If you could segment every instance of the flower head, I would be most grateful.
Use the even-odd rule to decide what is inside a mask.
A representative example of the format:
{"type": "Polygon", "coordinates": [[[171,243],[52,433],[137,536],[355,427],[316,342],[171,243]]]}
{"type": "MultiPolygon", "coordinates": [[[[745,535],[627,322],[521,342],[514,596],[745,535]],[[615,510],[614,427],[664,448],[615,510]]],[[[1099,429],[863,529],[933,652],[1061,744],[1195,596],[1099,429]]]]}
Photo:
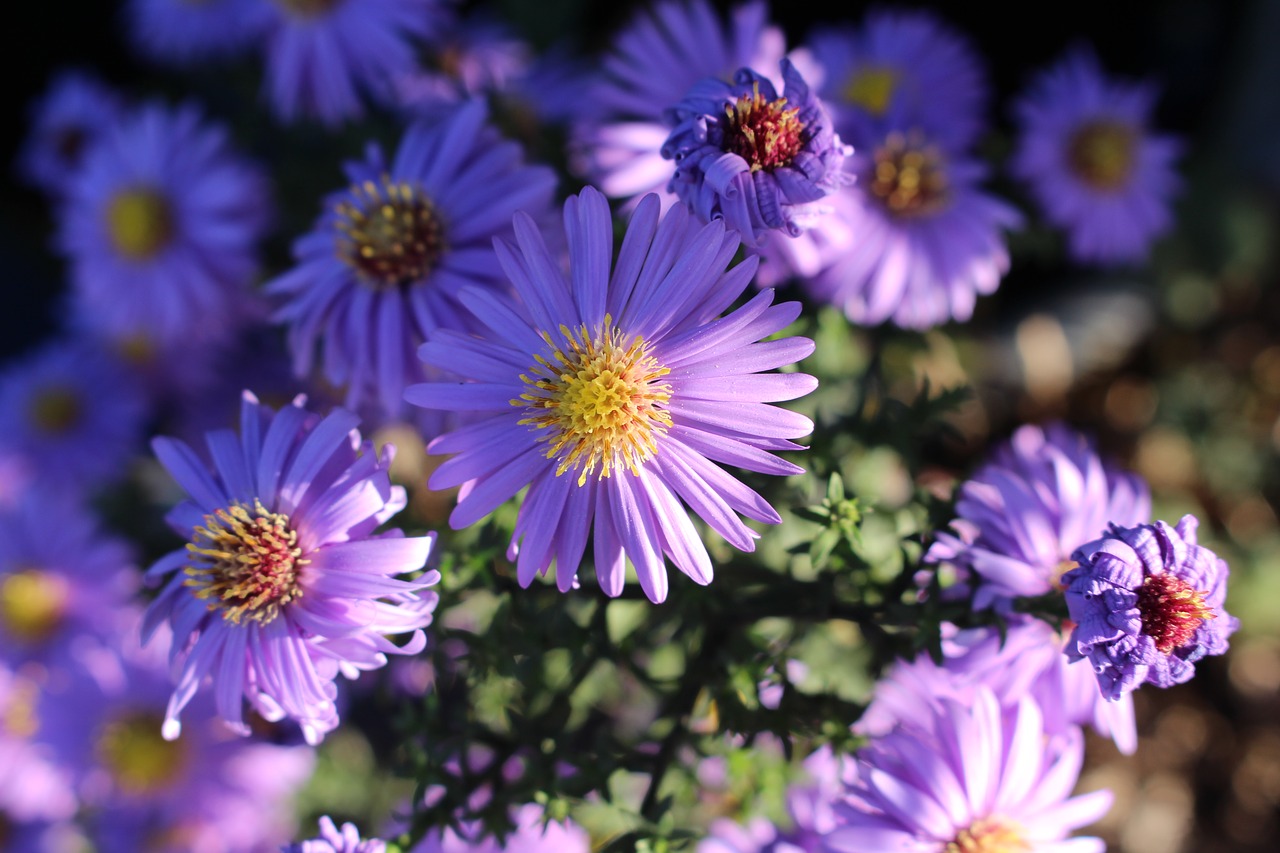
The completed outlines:
{"type": "Polygon", "coordinates": [[[396,529],[377,536],[373,530],[405,506],[404,490],[390,485],[387,472],[393,450],[389,445],[379,454],[354,431],[359,419],[340,408],[321,420],[303,409],[301,399],[275,413],[246,392],[242,404],[240,438],[227,429],[208,433],[207,441],[214,465],[211,473],[186,443],[160,437],[153,444],[158,457],[191,496],[168,515],[169,524],[188,540],[186,547],[161,558],[147,573],[150,580],[167,578],[165,587],[149,608],[143,633],[148,637],[166,621],[176,633],[170,655],[179,679],[165,715],[165,738],[178,737],[178,717],[207,675],[213,675],[217,714],[243,734],[242,697],[268,720],[296,719],[313,744],[337,724],[335,677],[339,671],[348,677],[385,665],[387,654],[416,653],[426,643],[422,628],[430,622],[437,596],[419,592],[439,578],[433,571],[411,582],[394,577],[423,567],[434,536],[404,538],[396,529]],[[410,643],[400,648],[383,636],[412,632],[410,643]]]}
{"type": "Polygon", "coordinates": [[[476,289],[462,291],[461,300],[487,328],[482,338],[441,329],[420,350],[426,363],[473,380],[465,383],[428,383],[410,387],[405,397],[417,406],[475,413],[476,424],[438,437],[429,445],[430,452],[457,454],[433,472],[431,488],[464,487],[449,522],[456,528],[470,526],[527,485],[512,543],[520,582],[527,585],[555,561],[560,589],[571,588],[590,532],[594,528],[596,577],[607,594],[620,594],[629,558],[648,597],[661,602],[667,594],[665,557],[700,584],[712,580],[711,560],[684,510],[682,500],[735,547],[751,551],[756,535],[737,518],[737,513],[771,524],[781,519],[761,497],[712,463],[721,462],[764,473],[791,474],[801,469],[772,455],[812,429],[808,418],[766,404],[807,394],[817,382],[805,374],[759,374],[809,355],[814,345],[801,337],[758,343],[796,317],[798,304],[772,305],[772,292],[763,292],[730,316],[720,317],[751,280],[754,259],[725,271],[739,244],[719,220],[700,227],[683,208],[673,208],[660,223],[658,198],[645,198],[637,208],[614,264],[611,214],[603,196],[590,187],[564,205],[571,268],[566,279],[527,215],[515,217],[516,246],[499,245],[499,257],[521,300],[502,300],[476,289]]]}
{"type": "Polygon", "coordinates": [[[174,65],[189,65],[242,52],[260,38],[267,23],[268,11],[263,0],[131,0],[124,9],[129,38],[138,52],[151,59],[174,65]]]}
{"type": "Polygon", "coordinates": [[[30,118],[31,130],[19,156],[19,169],[23,178],[41,189],[58,196],[62,195],[81,166],[88,151],[116,120],[121,110],[121,98],[116,92],[92,75],[81,71],[69,70],[61,73],[52,80],[45,94],[32,106],[30,118]]]}
{"type": "Polygon", "coordinates": [[[510,815],[516,829],[501,842],[491,836],[486,836],[483,827],[476,823],[465,823],[456,831],[450,828],[430,832],[410,853],[516,853],[590,853],[591,839],[583,828],[570,820],[545,820],[543,807],[530,803],[513,809],[510,815]]]}
{"type": "Polygon", "coordinates": [[[1091,50],[1077,49],[1035,79],[1016,107],[1021,136],[1012,163],[1013,172],[1026,183],[1049,222],[1066,230],[1070,252],[1078,261],[1107,263],[1143,260],[1153,239],[1168,229],[1171,222],[1170,202],[1180,183],[1173,164],[1182,147],[1174,137],[1150,132],[1150,121],[1156,93],[1152,86],[1108,79],[1091,50]]]}
{"type": "Polygon", "coordinates": [[[1230,635],[1238,628],[1238,620],[1224,611],[1228,566],[1210,550],[1197,544],[1197,518],[1187,514],[1174,528],[1161,521],[1129,527],[1114,525],[1102,538],[1081,547],[1071,556],[1079,565],[1062,576],[1070,617],[1075,624],[1066,653],[1072,659],[1089,658],[1104,696],[1114,701],[1147,682],[1163,688],[1189,680],[1194,674],[1194,664],[1205,656],[1225,653],[1230,635]]]}
{"type": "Polygon", "coordinates": [[[88,154],[79,173],[67,189],[67,200],[61,211],[60,248],[69,256],[76,308],[83,325],[119,343],[139,335],[163,345],[179,342],[186,345],[224,339],[247,312],[248,286],[256,267],[256,244],[269,217],[264,176],[231,150],[225,128],[205,123],[193,105],[171,109],[151,103],[136,110],[108,130],[88,154]]]}
{"type": "Polygon", "coordinates": [[[320,817],[320,837],[292,844],[284,848],[283,853],[385,853],[386,843],[376,838],[361,839],[359,829],[352,823],[344,823],[339,829],[328,815],[320,817]]]}
{"type": "Polygon", "coordinates": [[[329,197],[316,229],[296,242],[297,267],[268,284],[267,292],[283,300],[274,317],[288,324],[296,371],[302,376],[310,371],[317,344],[323,340],[325,376],[334,385],[347,388],[347,406],[371,405],[386,418],[401,413],[404,387],[422,374],[414,351],[438,327],[465,328],[468,321],[458,295],[468,285],[496,291],[503,287],[492,239],[511,233],[511,216],[521,208],[539,217],[548,214],[555,180],[549,169],[524,165],[519,145],[502,139],[487,123],[484,105],[475,101],[458,107],[441,123],[420,122],[411,127],[389,165],[374,145],[365,160],[347,164],[350,187],[329,197]]]}
{"type": "Polygon", "coordinates": [[[793,237],[802,230],[799,220],[812,210],[812,204],[847,182],[841,170],[848,149],[833,132],[828,114],[795,67],[785,58],[781,65],[785,88],[781,96],[769,79],[748,68],[739,69],[729,84],[715,77],[699,81],[669,113],[675,127],[661,149],[662,157],[676,161],[676,170],[669,187],[704,222],[720,216],[750,244],[756,244],[765,233],[778,229],[793,237]]]}

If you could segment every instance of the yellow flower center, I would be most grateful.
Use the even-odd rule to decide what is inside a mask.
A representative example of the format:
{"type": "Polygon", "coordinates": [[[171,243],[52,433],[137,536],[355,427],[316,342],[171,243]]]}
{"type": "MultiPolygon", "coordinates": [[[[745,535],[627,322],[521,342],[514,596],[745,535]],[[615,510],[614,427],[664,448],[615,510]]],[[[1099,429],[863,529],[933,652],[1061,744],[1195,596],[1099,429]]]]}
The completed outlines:
{"type": "Polygon", "coordinates": [[[949,190],[941,155],[935,147],[925,144],[918,134],[905,135],[896,132],[889,135],[884,144],[874,152],[874,168],[868,183],[871,192],[895,215],[905,217],[931,215],[945,207],[949,199],[949,190]]]}
{"type": "Polygon", "coordinates": [[[598,478],[609,477],[614,469],[623,466],[634,473],[656,452],[656,438],[672,425],[669,413],[663,408],[672,396],[670,386],[657,380],[670,372],[651,355],[649,345],[639,336],[629,338],[612,326],[612,318],[606,314],[603,326],[594,336],[584,325],[575,331],[561,325],[564,347],[557,345],[548,333],[541,334],[553,351],[549,359],[535,355],[535,366],[521,378],[529,390],[510,404],[525,409],[527,416],[518,422],[549,431],[541,440],[548,444],[547,458],[558,459],[557,477],[572,469],[578,471],[579,487],[599,468],[598,478]]]}
{"type": "Polygon", "coordinates": [[[1135,165],[1137,136],[1133,128],[1121,122],[1106,120],[1099,120],[1082,125],[1071,137],[1067,147],[1067,160],[1070,167],[1080,179],[1093,188],[1102,191],[1113,191],[1124,187],[1129,181],[1135,165]]]}
{"type": "Polygon", "coordinates": [[[1015,823],[1002,818],[988,818],[977,820],[969,827],[960,831],[952,842],[948,843],[943,853],[1031,853],[1032,849],[1030,842],[1026,840],[1022,827],[1015,823]]]}
{"type": "Polygon", "coordinates": [[[31,423],[41,432],[52,435],[62,435],[74,428],[81,420],[83,409],[82,402],[75,389],[60,385],[54,385],[40,390],[30,399],[28,412],[31,423]]]}
{"type": "Polygon", "coordinates": [[[878,117],[884,115],[896,90],[900,75],[896,70],[888,67],[869,66],[857,70],[849,77],[841,91],[844,100],[861,108],[871,115],[878,117]]]}
{"type": "Polygon", "coordinates": [[[10,736],[24,739],[33,736],[39,731],[40,721],[36,711],[39,689],[36,684],[25,678],[16,678],[8,685],[8,694],[5,698],[5,704],[0,705],[0,732],[10,736]]]}
{"type": "Polygon", "coordinates": [[[310,561],[301,557],[302,550],[297,544],[297,536],[285,514],[268,512],[256,499],[251,510],[238,503],[204,517],[205,525],[195,529],[192,541],[186,546],[193,560],[185,569],[188,576],[185,584],[193,589],[195,597],[208,601],[209,610],[221,610],[224,619],[237,624],[246,616],[265,625],[273,621],[282,607],[304,594],[298,582],[299,569],[310,561]]]}
{"type": "Polygon", "coordinates": [[[391,181],[384,177],[380,183],[369,181],[350,187],[357,202],[345,201],[338,205],[338,256],[353,269],[361,280],[375,289],[385,289],[420,281],[431,272],[444,250],[443,225],[432,203],[419,187],[408,183],[391,181]]]}
{"type": "Polygon", "coordinates": [[[167,245],[173,233],[172,211],[166,198],[154,189],[140,187],[120,191],[112,198],[107,207],[107,227],[111,241],[118,252],[129,260],[142,261],[151,259],[167,245]]]}
{"type": "Polygon", "coordinates": [[[133,711],[107,723],[98,735],[96,746],[97,758],[109,772],[118,787],[127,794],[136,795],[153,794],[163,790],[178,778],[188,759],[186,743],[180,740],[168,741],[162,735],[163,718],[156,713],[145,711],[133,711]]]}
{"type": "Polygon", "coordinates": [[[64,579],[54,574],[36,569],[25,569],[6,575],[0,582],[0,621],[10,635],[28,643],[39,643],[49,638],[61,624],[66,607],[69,590],[64,579]]]}

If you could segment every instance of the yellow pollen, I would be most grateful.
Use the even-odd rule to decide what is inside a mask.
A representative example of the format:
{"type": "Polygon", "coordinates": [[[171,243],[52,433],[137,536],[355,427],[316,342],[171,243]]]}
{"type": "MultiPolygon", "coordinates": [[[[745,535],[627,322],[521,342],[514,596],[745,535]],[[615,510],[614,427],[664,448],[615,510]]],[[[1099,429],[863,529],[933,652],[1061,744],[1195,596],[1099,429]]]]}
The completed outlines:
{"type": "Polygon", "coordinates": [[[1051,573],[1050,579],[1050,584],[1053,590],[1060,591],[1065,591],[1065,587],[1062,582],[1062,577],[1068,572],[1080,566],[1077,562],[1069,559],[1064,559],[1057,564],[1051,573]]]}
{"type": "Polygon", "coordinates": [[[1135,167],[1137,136],[1132,126],[1116,121],[1099,120],[1082,125],[1071,137],[1067,147],[1067,163],[1078,177],[1094,189],[1102,191],[1115,191],[1127,185],[1135,167]]]}
{"type": "Polygon", "coordinates": [[[125,793],[133,795],[153,794],[163,790],[178,778],[188,759],[186,744],[183,740],[166,741],[161,734],[163,718],[157,714],[145,711],[133,711],[125,714],[105,725],[98,736],[95,749],[98,760],[104,765],[119,788],[125,793]]]}
{"type": "Polygon", "coordinates": [[[39,689],[35,683],[25,678],[17,678],[9,684],[5,704],[0,705],[0,733],[23,739],[36,735],[40,728],[40,721],[36,711],[39,689]]]}
{"type": "Polygon", "coordinates": [[[338,255],[366,285],[380,290],[412,284],[425,278],[434,268],[445,248],[442,220],[430,200],[417,185],[392,181],[385,175],[380,182],[366,181],[350,188],[357,201],[343,201],[337,207],[338,255]]]}
{"type": "Polygon", "coordinates": [[[62,435],[73,429],[81,420],[83,409],[80,395],[72,388],[59,385],[55,385],[39,390],[30,401],[28,411],[31,423],[41,432],[52,435],[62,435]]]}
{"type": "Polygon", "coordinates": [[[895,93],[900,76],[898,72],[892,68],[871,66],[856,70],[848,79],[842,90],[844,100],[861,108],[873,116],[879,117],[884,115],[895,93]]]}
{"type": "Polygon", "coordinates": [[[941,156],[936,148],[926,145],[917,132],[907,135],[895,132],[889,135],[884,144],[874,152],[874,169],[868,183],[871,192],[895,215],[905,217],[931,215],[947,205],[949,198],[949,190],[941,156]]]}
{"type": "Polygon", "coordinates": [[[1022,827],[1015,823],[1002,818],[987,818],[977,820],[969,827],[960,831],[952,842],[948,842],[942,853],[1031,853],[1032,847],[1025,837],[1022,827]]]}
{"type": "Polygon", "coordinates": [[[238,503],[204,517],[204,526],[195,528],[192,540],[186,547],[193,560],[184,570],[188,577],[184,582],[198,599],[207,600],[209,611],[221,610],[224,620],[238,624],[245,616],[266,625],[279,616],[280,608],[304,594],[298,582],[299,569],[311,561],[301,557],[302,550],[297,544],[297,533],[290,526],[288,516],[267,511],[256,499],[251,510],[238,503]]]}
{"type": "Polygon", "coordinates": [[[107,227],[112,244],[121,255],[130,260],[143,261],[151,259],[169,243],[173,231],[172,212],[167,199],[156,190],[144,187],[136,187],[118,192],[109,202],[106,213],[107,227]]]}
{"type": "Polygon", "coordinates": [[[602,328],[593,335],[584,325],[575,330],[560,326],[564,344],[558,346],[549,333],[540,333],[552,350],[550,358],[534,355],[536,363],[529,373],[521,376],[529,391],[509,402],[527,413],[518,423],[549,430],[540,440],[549,444],[545,457],[558,459],[557,477],[572,469],[578,471],[578,486],[586,485],[587,477],[598,470],[599,479],[609,477],[615,468],[624,467],[634,473],[656,453],[656,438],[671,426],[670,414],[664,408],[671,396],[670,385],[657,381],[670,372],[651,355],[649,345],[639,336],[630,339],[612,325],[612,318],[606,314],[602,328]]]}
{"type": "Polygon", "coordinates": [[[56,575],[36,569],[25,569],[6,575],[0,582],[0,622],[11,636],[28,643],[38,643],[49,638],[60,625],[66,608],[69,590],[64,580],[56,575]]]}

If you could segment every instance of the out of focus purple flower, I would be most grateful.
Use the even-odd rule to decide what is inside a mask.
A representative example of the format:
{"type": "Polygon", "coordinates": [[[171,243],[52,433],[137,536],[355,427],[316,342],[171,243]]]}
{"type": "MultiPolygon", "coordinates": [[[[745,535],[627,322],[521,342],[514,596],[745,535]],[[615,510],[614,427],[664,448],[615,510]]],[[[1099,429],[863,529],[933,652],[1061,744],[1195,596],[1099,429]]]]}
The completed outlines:
{"type": "Polygon", "coordinates": [[[300,377],[310,372],[318,344],[323,343],[324,377],[335,386],[346,388],[348,407],[372,406],[384,418],[401,414],[405,386],[424,376],[415,350],[439,328],[466,329],[470,323],[459,299],[462,289],[474,285],[491,292],[505,288],[492,239],[511,234],[511,215],[522,209],[542,218],[549,214],[555,179],[549,169],[524,165],[519,145],[502,139],[487,122],[483,103],[472,102],[459,106],[441,123],[418,122],[409,129],[392,162],[387,163],[378,147],[371,144],[366,159],[346,165],[350,188],[330,196],[316,228],[294,244],[298,266],[269,283],[266,291],[282,302],[274,317],[287,325],[296,371],[300,377]]]}
{"type": "Polygon", "coordinates": [[[458,831],[449,828],[432,831],[417,845],[409,853],[513,853],[588,853],[592,849],[589,834],[573,821],[544,821],[544,809],[536,804],[525,804],[514,809],[511,816],[516,828],[503,842],[484,834],[483,827],[478,824],[466,825],[458,831]]]}
{"type": "Polygon", "coordinates": [[[450,14],[441,0],[257,0],[268,12],[266,39],[267,91],[273,110],[284,122],[312,116],[331,126],[363,114],[362,99],[371,93],[385,99],[394,79],[416,70],[415,44],[444,28],[450,14]]]}
{"type": "Polygon", "coordinates": [[[634,197],[650,192],[662,192],[664,207],[675,199],[666,192],[675,169],[672,163],[661,156],[661,149],[672,128],[665,111],[677,104],[699,81],[709,77],[728,81],[741,67],[776,69],[786,49],[781,31],[767,22],[768,6],[763,0],[734,6],[727,21],[722,21],[708,0],[666,0],[638,14],[616,37],[604,60],[603,72],[586,93],[582,122],[572,131],[571,160],[574,170],[611,197],[634,197]]]}
{"type": "Polygon", "coordinates": [[[814,216],[816,203],[849,181],[841,169],[849,150],[832,131],[830,117],[796,68],[785,58],[781,64],[785,88],[781,97],[770,80],[747,67],[736,71],[731,83],[712,77],[697,82],[668,114],[675,127],[661,149],[662,156],[675,162],[676,170],[669,187],[703,222],[720,217],[750,245],[756,245],[766,233],[779,230],[793,237],[802,231],[801,221],[814,216]]]}
{"type": "Polygon", "coordinates": [[[338,828],[328,815],[320,817],[320,837],[285,846],[282,853],[385,853],[386,845],[384,841],[375,838],[361,839],[359,829],[353,824],[348,822],[338,828]]]}
{"type": "Polygon", "coordinates": [[[533,59],[533,50],[503,22],[482,11],[433,34],[428,62],[392,80],[394,102],[415,114],[434,116],[460,102],[504,90],[526,73],[533,59]]]}
{"type": "Polygon", "coordinates": [[[1102,853],[1106,847],[1101,839],[1080,837],[1066,841],[1073,830],[1096,821],[1109,810],[1113,798],[1108,790],[1071,797],[1083,757],[1083,740],[1078,728],[1056,737],[1046,737],[1040,709],[1030,697],[1004,708],[989,689],[979,686],[971,703],[942,700],[939,713],[923,726],[904,726],[875,740],[857,754],[856,777],[835,809],[840,825],[825,837],[826,850],[835,853],[891,853],[895,851],[996,850],[1070,850],[1074,853],[1102,853]]]}
{"type": "Polygon", "coordinates": [[[18,168],[23,179],[54,196],[61,196],[80,168],[87,152],[116,120],[122,108],[120,96],[96,77],[83,71],[69,70],[60,73],[53,79],[44,95],[32,105],[30,112],[31,129],[19,155],[18,168]]]}
{"type": "Polygon", "coordinates": [[[170,624],[175,634],[170,656],[178,682],[163,720],[166,739],[179,736],[179,715],[208,675],[213,679],[217,712],[236,732],[247,733],[242,707],[245,698],[266,720],[295,719],[313,744],[338,724],[335,678],[339,672],[350,678],[385,665],[388,654],[414,654],[422,649],[437,595],[421,591],[439,579],[432,571],[413,581],[395,579],[424,565],[434,536],[407,538],[397,528],[376,536],[374,530],[406,505],[404,489],[391,486],[387,471],[394,451],[388,444],[380,454],[356,432],[357,417],[339,408],[323,419],[303,409],[301,399],[275,413],[245,391],[239,436],[227,429],[206,435],[214,472],[183,442],[158,437],[153,444],[159,459],[191,496],[168,514],[169,525],[189,539],[188,545],[158,560],[147,578],[167,584],[148,610],[143,637],[150,638],[159,625],[170,624]],[[398,647],[384,636],[412,632],[412,640],[398,647]]]}
{"type": "Polygon", "coordinates": [[[187,65],[244,52],[264,33],[269,14],[262,0],[130,0],[125,9],[127,33],[136,50],[146,57],[166,64],[187,65]]]}
{"type": "Polygon", "coordinates": [[[1171,200],[1181,184],[1173,165],[1182,147],[1174,137],[1152,132],[1150,126],[1156,91],[1153,85],[1108,79],[1091,50],[1077,48],[1054,66],[1038,75],[1016,105],[1020,136],[1012,161],[1012,172],[1025,182],[1049,222],[1066,230],[1070,254],[1079,261],[1106,263],[1142,261],[1152,241],[1171,226],[1171,200]]]}
{"type": "Polygon", "coordinates": [[[99,348],[76,342],[54,342],[12,364],[0,376],[0,454],[21,459],[31,471],[37,471],[44,487],[83,494],[121,476],[130,457],[140,444],[148,407],[141,389],[110,356],[99,348]]]}
{"type": "MultiPolygon", "coordinates": [[[[32,740],[41,725],[39,715],[41,688],[37,681],[0,663],[0,766],[5,770],[0,775],[0,824],[6,831],[3,841],[13,845],[12,849],[22,850],[19,839],[28,834],[35,836],[71,818],[78,808],[74,782],[68,769],[59,762],[55,751],[47,745],[32,740]]],[[[53,849],[32,846],[34,850],[53,849]]]]}
{"type": "Polygon", "coordinates": [[[1129,527],[1114,525],[1102,538],[1081,547],[1072,556],[1079,565],[1062,576],[1070,616],[1075,625],[1066,651],[1071,660],[1089,659],[1104,697],[1115,700],[1147,682],[1165,688],[1192,678],[1195,663],[1206,656],[1226,653],[1229,637],[1240,623],[1224,609],[1229,568],[1223,560],[1197,543],[1197,518],[1186,514],[1174,528],[1161,521],[1129,527]]]}
{"type": "Polygon", "coordinates": [[[429,452],[454,455],[431,474],[430,488],[463,487],[449,523],[458,530],[476,522],[527,486],[509,551],[524,586],[555,563],[560,590],[572,588],[590,531],[594,530],[596,578],[608,596],[622,593],[627,559],[633,563],[646,596],[657,603],[667,596],[666,558],[699,584],[712,581],[712,561],[681,500],[735,547],[750,551],[757,535],[739,520],[738,513],[768,524],[781,519],[763,498],[713,463],[722,462],[762,473],[786,475],[801,469],[773,455],[813,429],[809,418],[768,404],[805,395],[817,385],[806,373],[761,373],[807,357],[814,343],[795,337],[758,344],[796,318],[798,304],[772,305],[773,291],[762,292],[732,315],[720,316],[746,288],[756,267],[752,258],[726,272],[740,241],[719,220],[700,227],[683,207],[672,208],[660,223],[658,198],[646,197],[635,210],[615,263],[612,219],[605,197],[590,187],[564,204],[570,263],[567,277],[526,214],[514,218],[516,245],[499,244],[499,257],[521,301],[502,300],[475,288],[463,292],[462,301],[487,328],[482,338],[441,329],[419,351],[427,363],[473,381],[411,385],[405,396],[414,405],[475,414],[477,422],[432,440],[429,452]]]}
{"type": "Polygon", "coordinates": [[[270,214],[264,175],[232,150],[225,128],[204,122],[197,107],[189,104],[173,109],[153,103],[139,108],[108,129],[86,157],[83,166],[69,186],[60,215],[59,246],[70,260],[75,307],[83,325],[118,343],[139,335],[164,345],[175,343],[191,346],[226,338],[253,304],[248,287],[257,266],[256,247],[270,214]]]}
{"type": "Polygon", "coordinates": [[[1072,552],[1103,534],[1111,523],[1125,527],[1144,523],[1150,519],[1150,496],[1143,480],[1104,463],[1087,437],[1058,423],[1045,427],[1024,425],[960,488],[956,508],[959,518],[951,523],[955,533],[940,532],[926,559],[931,562],[951,562],[976,574],[977,588],[974,604],[979,609],[995,605],[1006,610],[1015,596],[1040,596],[1061,589],[1062,572],[1074,566],[1072,552]]]}
{"type": "Polygon", "coordinates": [[[952,152],[966,149],[984,129],[987,85],[981,61],[966,38],[928,11],[872,10],[861,26],[821,27],[809,39],[808,46],[822,73],[818,91],[834,121],[836,131],[856,148],[879,142],[892,128],[914,128],[952,152]]]}

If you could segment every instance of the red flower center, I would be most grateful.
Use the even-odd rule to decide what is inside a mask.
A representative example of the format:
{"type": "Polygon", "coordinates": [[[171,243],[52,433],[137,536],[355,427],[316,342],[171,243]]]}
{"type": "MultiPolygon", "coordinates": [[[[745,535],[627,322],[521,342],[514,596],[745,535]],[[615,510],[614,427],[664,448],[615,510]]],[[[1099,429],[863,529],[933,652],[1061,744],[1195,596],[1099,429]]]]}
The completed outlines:
{"type": "Polygon", "coordinates": [[[758,84],[754,84],[752,96],[740,96],[735,104],[726,108],[727,123],[725,128],[724,149],[741,157],[749,164],[752,172],[774,169],[790,165],[805,143],[805,128],[798,118],[799,107],[786,109],[787,101],[784,97],[768,102],[760,95],[758,84]]]}
{"type": "Polygon", "coordinates": [[[1190,642],[1199,626],[1208,619],[1217,617],[1204,598],[1207,592],[1197,591],[1184,581],[1169,574],[1148,576],[1138,591],[1138,605],[1142,621],[1142,632],[1151,637],[1162,654],[1168,654],[1190,642]]]}

